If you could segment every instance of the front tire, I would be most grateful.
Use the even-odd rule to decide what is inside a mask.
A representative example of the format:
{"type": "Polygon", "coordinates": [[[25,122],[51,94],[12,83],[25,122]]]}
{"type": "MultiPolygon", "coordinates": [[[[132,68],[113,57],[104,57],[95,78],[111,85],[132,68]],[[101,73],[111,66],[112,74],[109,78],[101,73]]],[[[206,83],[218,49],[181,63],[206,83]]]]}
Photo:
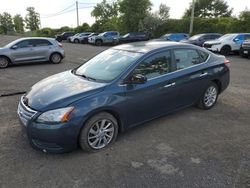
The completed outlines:
{"type": "Polygon", "coordinates": [[[211,108],[216,104],[219,92],[217,84],[216,84],[212,82],[211,82],[205,90],[201,98],[200,99],[198,106],[199,108],[207,110],[211,108]]]}
{"type": "Polygon", "coordinates": [[[103,44],[102,40],[97,40],[95,43],[96,46],[102,46],[102,42],[103,44]]]}
{"type": "Polygon", "coordinates": [[[4,57],[1,57],[0,55],[0,68],[7,68],[9,66],[10,62],[8,58],[4,57]]]}
{"type": "Polygon", "coordinates": [[[231,47],[229,46],[223,46],[220,51],[221,54],[225,56],[229,56],[231,52],[231,47]]]}
{"type": "Polygon", "coordinates": [[[62,56],[58,53],[53,53],[50,57],[50,62],[52,62],[54,64],[59,64],[62,60],[62,56]]]}
{"type": "Polygon", "coordinates": [[[118,123],[115,117],[113,116],[109,113],[105,112],[102,112],[96,115],[95,115],[86,122],[82,130],[81,131],[79,139],[79,144],[82,149],[89,152],[95,152],[108,147],[110,145],[115,141],[118,133],[118,123]]]}
{"type": "Polygon", "coordinates": [[[80,43],[79,39],[75,39],[74,42],[75,43],[80,43]]]}

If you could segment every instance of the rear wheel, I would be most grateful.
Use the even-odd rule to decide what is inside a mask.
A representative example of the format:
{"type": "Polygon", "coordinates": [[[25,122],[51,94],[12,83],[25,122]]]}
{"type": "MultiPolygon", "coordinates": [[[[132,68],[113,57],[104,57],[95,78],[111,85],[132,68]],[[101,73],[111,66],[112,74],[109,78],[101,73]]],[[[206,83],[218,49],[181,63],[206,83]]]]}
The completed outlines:
{"type": "Polygon", "coordinates": [[[230,55],[231,51],[231,47],[229,46],[223,46],[220,51],[221,54],[226,56],[230,55]]]}
{"type": "Polygon", "coordinates": [[[241,47],[239,52],[241,57],[246,58],[249,56],[246,54],[244,54],[244,49],[242,48],[241,47]]]}
{"type": "Polygon", "coordinates": [[[8,58],[4,57],[0,57],[0,68],[7,68],[10,62],[8,58]]]}
{"type": "Polygon", "coordinates": [[[79,144],[82,149],[86,151],[93,152],[103,149],[107,147],[112,143],[114,142],[117,136],[118,132],[118,123],[116,119],[110,114],[106,112],[102,112],[94,116],[88,120],[81,131],[79,140],[79,144]]]}
{"type": "Polygon", "coordinates": [[[57,64],[61,62],[62,60],[62,56],[58,53],[54,53],[50,56],[50,60],[53,64],[57,64]]]}
{"type": "Polygon", "coordinates": [[[216,104],[218,96],[218,88],[217,84],[216,84],[212,82],[211,82],[206,89],[203,94],[201,98],[200,99],[198,106],[199,107],[206,110],[211,108],[216,104]]]}
{"type": "Polygon", "coordinates": [[[75,43],[80,43],[79,39],[75,39],[74,42],[75,43]]]}

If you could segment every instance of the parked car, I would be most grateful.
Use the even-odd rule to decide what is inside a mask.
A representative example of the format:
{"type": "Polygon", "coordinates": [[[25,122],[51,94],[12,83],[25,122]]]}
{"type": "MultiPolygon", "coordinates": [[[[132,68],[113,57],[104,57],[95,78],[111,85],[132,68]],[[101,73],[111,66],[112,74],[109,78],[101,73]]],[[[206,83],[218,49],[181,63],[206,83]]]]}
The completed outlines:
{"type": "Polygon", "coordinates": [[[65,53],[64,50],[59,42],[52,38],[32,37],[30,38],[24,38],[18,39],[8,44],[2,48],[0,48],[0,68],[5,68],[12,64],[19,64],[24,63],[49,61],[56,64],[56,63],[60,63],[63,58],[65,57],[65,53]]]}
{"type": "Polygon", "coordinates": [[[223,35],[222,34],[216,33],[205,33],[201,34],[198,34],[191,37],[187,39],[183,40],[180,41],[180,42],[192,44],[199,46],[203,46],[204,42],[214,40],[219,38],[223,35]]]}
{"type": "Polygon", "coordinates": [[[119,43],[119,38],[120,36],[119,32],[115,31],[109,31],[102,33],[97,36],[93,36],[88,39],[88,41],[90,44],[94,44],[95,45],[100,46],[104,44],[112,44],[114,45],[119,43]]]}
{"type": "Polygon", "coordinates": [[[241,47],[240,50],[240,55],[243,57],[250,57],[250,38],[249,38],[243,42],[241,47]]]}
{"type": "Polygon", "coordinates": [[[85,44],[89,43],[88,42],[88,40],[91,36],[92,37],[99,35],[99,33],[91,33],[90,35],[82,37],[80,40],[80,43],[85,44]]]}
{"type": "Polygon", "coordinates": [[[149,40],[149,35],[147,33],[143,32],[130,32],[119,38],[119,43],[128,43],[132,42],[145,41],[149,40]]]}
{"type": "Polygon", "coordinates": [[[203,46],[209,50],[214,52],[218,52],[224,55],[230,55],[231,52],[239,52],[240,49],[242,44],[245,39],[250,37],[250,33],[231,33],[233,34],[228,34],[224,35],[216,40],[208,41],[205,42],[203,46]]]}
{"type": "Polygon", "coordinates": [[[170,34],[166,34],[160,37],[159,39],[155,39],[155,40],[160,41],[174,41],[178,42],[182,40],[188,39],[189,37],[189,35],[185,33],[168,33],[170,34]]]}
{"type": "Polygon", "coordinates": [[[192,45],[173,42],[140,42],[121,45],[114,47],[102,52],[77,68],[54,75],[39,82],[32,87],[26,95],[22,96],[18,108],[18,112],[21,122],[26,128],[31,145],[35,148],[47,152],[53,152],[58,153],[72,150],[78,146],[87,151],[95,151],[105,148],[115,141],[118,132],[122,132],[134,126],[183,108],[197,104],[201,109],[210,109],[215,105],[218,97],[227,87],[229,83],[229,61],[223,56],[216,55],[202,48],[192,45]]]}
{"type": "Polygon", "coordinates": [[[80,34],[69,37],[69,41],[73,43],[80,43],[81,41],[84,37],[87,37],[92,33],[88,32],[84,32],[82,33],[78,33],[80,34]]]}
{"type": "Polygon", "coordinates": [[[60,42],[64,41],[62,40],[67,40],[69,36],[70,37],[75,35],[75,33],[73,32],[63,32],[63,33],[59,35],[55,35],[55,39],[60,42]]]}

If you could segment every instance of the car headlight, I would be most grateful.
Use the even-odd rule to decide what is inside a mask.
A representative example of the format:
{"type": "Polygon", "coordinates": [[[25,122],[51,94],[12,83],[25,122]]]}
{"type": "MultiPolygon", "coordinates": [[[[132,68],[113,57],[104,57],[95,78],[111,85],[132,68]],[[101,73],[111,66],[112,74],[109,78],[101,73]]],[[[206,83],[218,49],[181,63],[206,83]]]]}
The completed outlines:
{"type": "Polygon", "coordinates": [[[211,45],[220,45],[222,43],[214,43],[211,45]]]}
{"type": "Polygon", "coordinates": [[[62,108],[48,111],[43,113],[37,118],[36,122],[41,123],[60,123],[67,122],[70,118],[72,111],[73,113],[74,107],[65,107],[67,108],[62,108]]]}

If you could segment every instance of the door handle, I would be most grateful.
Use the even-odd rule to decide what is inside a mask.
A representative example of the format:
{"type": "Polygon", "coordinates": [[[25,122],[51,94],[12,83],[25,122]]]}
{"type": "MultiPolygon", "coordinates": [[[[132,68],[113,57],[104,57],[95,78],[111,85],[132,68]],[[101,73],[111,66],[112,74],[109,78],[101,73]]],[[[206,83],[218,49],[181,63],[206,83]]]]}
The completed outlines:
{"type": "Polygon", "coordinates": [[[200,77],[202,77],[208,75],[208,74],[209,73],[205,72],[201,74],[200,73],[200,77]]]}
{"type": "Polygon", "coordinates": [[[172,83],[170,83],[164,86],[164,88],[167,88],[175,85],[177,83],[174,82],[172,83]]]}

